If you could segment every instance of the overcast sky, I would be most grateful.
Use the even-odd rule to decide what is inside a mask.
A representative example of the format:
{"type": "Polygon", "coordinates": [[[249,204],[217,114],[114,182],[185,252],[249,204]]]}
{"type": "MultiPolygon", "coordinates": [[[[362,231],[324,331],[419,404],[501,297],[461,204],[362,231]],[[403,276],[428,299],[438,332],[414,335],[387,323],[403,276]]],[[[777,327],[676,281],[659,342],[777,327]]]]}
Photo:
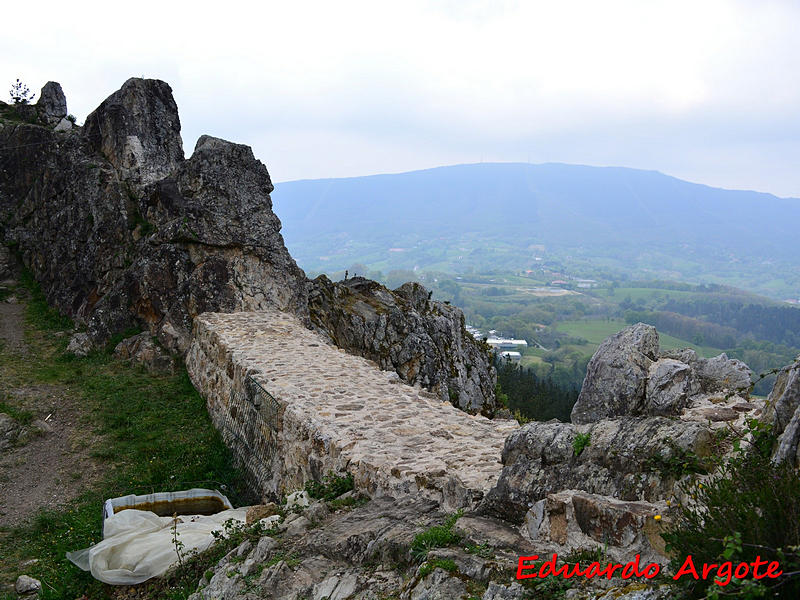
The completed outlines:
{"type": "Polygon", "coordinates": [[[800,197],[800,2],[679,0],[513,2],[498,0],[293,1],[237,2],[40,2],[5,3],[0,48],[0,82],[8,88],[18,76],[37,91],[50,78],[63,84],[70,110],[80,120],[132,75],[164,79],[172,86],[180,111],[187,156],[201,133],[207,133],[253,146],[275,181],[404,171],[449,164],[486,161],[557,162],[650,168],[699,183],[800,197]]]}

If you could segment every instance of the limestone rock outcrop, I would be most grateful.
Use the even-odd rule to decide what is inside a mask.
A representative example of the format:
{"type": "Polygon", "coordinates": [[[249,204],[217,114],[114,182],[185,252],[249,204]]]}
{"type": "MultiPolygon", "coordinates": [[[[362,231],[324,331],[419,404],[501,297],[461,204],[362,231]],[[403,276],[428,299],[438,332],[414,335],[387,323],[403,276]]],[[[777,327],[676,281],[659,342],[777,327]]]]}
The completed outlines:
{"type": "Polygon", "coordinates": [[[650,365],[658,359],[659,345],[658,335],[654,327],[640,323],[627,328],[605,340],[597,350],[587,366],[587,373],[578,399],[572,411],[571,419],[573,423],[588,423],[611,417],[627,414],[635,414],[642,411],[650,365]]]}
{"type": "MultiPolygon", "coordinates": [[[[749,394],[753,372],[741,361],[729,358],[724,353],[712,358],[699,357],[693,349],[659,353],[658,332],[651,326],[640,323],[628,327],[604,341],[595,353],[587,366],[587,373],[578,399],[572,411],[572,422],[578,424],[592,423],[604,418],[623,416],[679,416],[692,408],[695,413],[714,408],[706,401],[712,396],[718,396],[717,400],[726,400],[734,397],[747,400],[749,394]]],[[[738,415],[734,412],[726,413],[717,407],[706,415],[713,420],[733,420],[738,415]]]]}
{"type": "Polygon", "coordinates": [[[532,422],[515,431],[507,439],[501,456],[504,467],[497,484],[487,495],[481,506],[481,512],[499,517],[510,522],[521,523],[530,507],[550,494],[569,489],[614,497],[627,501],[658,501],[672,495],[677,477],[662,466],[689,454],[700,457],[708,455],[712,432],[703,423],[678,421],[660,417],[607,419],[588,425],[548,422],[532,422]],[[573,445],[578,434],[588,436],[589,444],[577,456],[573,445]]]}
{"type": "Polygon", "coordinates": [[[85,119],[84,135],[93,149],[100,152],[118,172],[121,178],[132,184],[144,184],[153,183],[168,176],[184,159],[177,106],[169,85],[159,80],[131,78],[118,90],[101,103],[99,107],[85,119]]]}
{"type": "Polygon", "coordinates": [[[352,315],[350,283],[310,282],[286,250],[270,197],[273,187],[268,171],[249,147],[202,135],[189,159],[184,159],[177,107],[168,84],[159,80],[130,78],[87,117],[84,127],[67,128],[52,124],[67,108],[60,86],[51,82],[43,89],[39,105],[26,105],[32,118],[21,118],[17,106],[0,106],[0,242],[15,245],[22,261],[40,283],[49,303],[87,328],[89,345],[81,344],[82,350],[104,344],[114,335],[133,328],[147,331],[169,350],[183,355],[190,346],[193,318],[204,312],[227,312],[275,309],[292,313],[350,352],[369,357],[410,383],[419,383],[466,410],[491,414],[494,407],[494,372],[487,354],[465,331],[461,311],[435,302],[423,309],[424,288],[371,293],[377,283],[352,292],[379,307],[373,315],[352,315]],[[315,300],[309,306],[308,289],[313,290],[315,300]]]}
{"type": "Polygon", "coordinates": [[[779,434],[778,445],[772,458],[777,462],[782,461],[788,461],[796,466],[800,465],[800,356],[794,363],[785,367],[779,372],[772,390],[768,398],[765,419],[772,424],[774,433],[779,434]]]}
{"type": "Polygon", "coordinates": [[[466,331],[463,314],[460,309],[431,299],[427,289],[416,283],[407,283],[393,291],[376,282],[358,277],[335,283],[323,275],[313,281],[309,294],[309,311],[312,324],[339,346],[375,362],[384,370],[394,370],[406,382],[420,385],[436,393],[443,399],[468,412],[491,415],[495,409],[494,392],[496,373],[491,363],[487,349],[480,347],[466,331]]]}
{"type": "Polygon", "coordinates": [[[50,125],[56,126],[61,120],[67,116],[67,105],[66,98],[60,84],[56,82],[50,81],[42,88],[36,106],[40,119],[50,125]]]}

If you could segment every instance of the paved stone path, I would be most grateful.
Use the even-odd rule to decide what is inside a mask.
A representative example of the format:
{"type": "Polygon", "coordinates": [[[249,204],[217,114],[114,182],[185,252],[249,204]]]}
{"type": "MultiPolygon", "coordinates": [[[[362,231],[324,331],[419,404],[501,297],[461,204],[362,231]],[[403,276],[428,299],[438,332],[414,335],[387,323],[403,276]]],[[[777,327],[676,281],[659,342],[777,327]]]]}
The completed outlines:
{"type": "Polygon", "coordinates": [[[265,489],[283,494],[310,478],[332,470],[346,470],[354,475],[357,486],[374,495],[420,493],[452,507],[473,505],[496,481],[501,469],[500,454],[506,437],[519,425],[514,421],[491,420],[465,413],[425,391],[402,383],[396,374],[380,370],[374,363],[336,348],[288,314],[274,312],[224,314],[208,313],[196,318],[193,344],[186,361],[192,381],[208,401],[211,416],[218,425],[235,414],[247,414],[235,408],[235,390],[242,390],[245,376],[250,375],[277,399],[282,408],[275,451],[265,489]]]}

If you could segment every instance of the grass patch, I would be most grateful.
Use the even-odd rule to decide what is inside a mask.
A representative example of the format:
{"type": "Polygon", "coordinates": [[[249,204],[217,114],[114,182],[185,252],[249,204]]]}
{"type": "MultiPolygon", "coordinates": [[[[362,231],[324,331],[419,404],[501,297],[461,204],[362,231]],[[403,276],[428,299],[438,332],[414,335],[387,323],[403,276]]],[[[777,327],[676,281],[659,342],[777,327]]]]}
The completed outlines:
{"type": "Polygon", "coordinates": [[[328,502],[329,509],[333,511],[344,508],[355,508],[363,505],[369,502],[369,497],[365,496],[349,496],[344,498],[337,498],[328,502]]]}
{"type": "Polygon", "coordinates": [[[31,423],[34,417],[32,412],[18,408],[0,399],[0,413],[5,413],[18,422],[23,425],[27,425],[31,423]]]}
{"type": "Polygon", "coordinates": [[[411,553],[414,560],[421,562],[425,560],[429,551],[435,548],[446,547],[457,543],[462,539],[460,535],[453,531],[453,528],[458,519],[463,515],[462,511],[458,511],[448,517],[442,525],[433,526],[416,535],[411,545],[411,553]]]}
{"type": "Polygon", "coordinates": [[[311,498],[329,500],[334,500],[340,496],[354,489],[354,482],[352,474],[338,475],[330,471],[328,474],[324,476],[322,482],[319,482],[311,480],[306,483],[305,488],[311,498]]]}
{"type": "MultiPolygon", "coordinates": [[[[52,337],[49,332],[73,326],[70,321],[48,307],[36,283],[29,277],[23,283],[29,290],[32,298],[27,307],[27,334],[29,353],[23,357],[6,351],[0,352],[0,384],[8,389],[24,385],[57,384],[79,399],[84,409],[84,425],[91,434],[92,455],[101,461],[104,475],[99,481],[89,482],[84,493],[62,509],[43,511],[22,526],[0,532],[0,579],[13,581],[21,572],[18,566],[21,561],[38,558],[38,564],[25,569],[26,573],[44,582],[42,599],[110,598],[110,589],[69,563],[64,556],[67,551],[83,548],[101,540],[101,506],[104,499],[130,493],[146,493],[197,487],[219,488],[237,505],[246,504],[249,499],[229,452],[209,418],[204,401],[191,384],[185,369],[176,375],[153,375],[141,372],[113,359],[108,352],[96,352],[84,358],[64,355],[66,339],[52,337]]],[[[169,591],[152,598],[185,598],[187,594],[169,591]]],[[[209,555],[202,564],[209,564],[216,556],[209,555]]],[[[193,576],[192,586],[196,586],[198,577],[193,576]]]]}
{"type": "Polygon", "coordinates": [[[31,273],[26,268],[20,276],[20,284],[29,292],[29,297],[26,308],[26,319],[29,325],[37,329],[45,331],[54,331],[71,329],[75,326],[72,320],[55,309],[50,307],[43,292],[31,273]]]}
{"type": "Polygon", "coordinates": [[[582,453],[584,449],[590,445],[591,434],[589,432],[585,433],[577,433],[572,443],[573,450],[574,456],[578,457],[582,453]]]}
{"type": "Polygon", "coordinates": [[[419,577],[424,578],[437,568],[440,568],[448,572],[453,573],[457,571],[457,566],[453,560],[437,558],[432,560],[427,561],[419,568],[419,577]]]}

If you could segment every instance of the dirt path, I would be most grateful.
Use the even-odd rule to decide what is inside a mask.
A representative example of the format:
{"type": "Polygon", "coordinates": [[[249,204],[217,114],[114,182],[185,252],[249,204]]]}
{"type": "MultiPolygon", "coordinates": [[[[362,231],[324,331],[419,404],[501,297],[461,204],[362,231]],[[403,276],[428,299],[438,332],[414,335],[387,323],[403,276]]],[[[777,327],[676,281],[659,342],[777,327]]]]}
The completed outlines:
{"type": "MultiPolygon", "coordinates": [[[[0,400],[17,410],[32,414],[33,418],[24,428],[24,432],[14,447],[0,452],[0,528],[12,527],[31,517],[44,508],[54,508],[70,501],[82,492],[99,474],[99,468],[90,455],[93,434],[91,428],[82,416],[80,399],[65,386],[37,384],[33,382],[20,386],[10,372],[0,372],[0,400]]],[[[3,343],[2,354],[12,362],[23,354],[27,360],[36,360],[33,349],[25,342],[24,316],[25,304],[0,302],[0,338],[3,343]]]]}
{"type": "Polygon", "coordinates": [[[6,301],[0,301],[0,339],[3,343],[4,351],[20,353],[27,353],[27,345],[25,345],[23,323],[24,305],[17,303],[10,303],[6,301]]]}

